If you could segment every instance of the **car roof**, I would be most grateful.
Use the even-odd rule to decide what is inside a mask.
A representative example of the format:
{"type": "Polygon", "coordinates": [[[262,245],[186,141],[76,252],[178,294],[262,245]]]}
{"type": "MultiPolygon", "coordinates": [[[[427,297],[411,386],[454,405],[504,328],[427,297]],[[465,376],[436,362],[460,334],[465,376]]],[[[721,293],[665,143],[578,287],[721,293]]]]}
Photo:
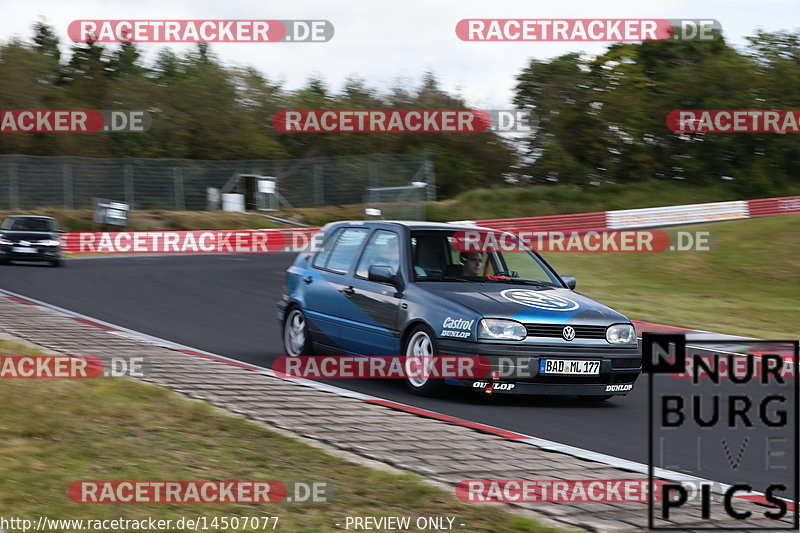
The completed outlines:
{"type": "Polygon", "coordinates": [[[491,229],[465,223],[449,223],[418,221],[394,220],[359,220],[357,221],[338,221],[325,226],[327,228],[338,227],[344,225],[352,225],[368,227],[378,227],[390,225],[406,227],[412,230],[433,230],[448,231],[484,229],[491,230],[491,229]]]}
{"type": "Polygon", "coordinates": [[[10,215],[6,218],[22,218],[39,219],[54,220],[54,218],[52,217],[47,216],[31,215],[10,215]]]}

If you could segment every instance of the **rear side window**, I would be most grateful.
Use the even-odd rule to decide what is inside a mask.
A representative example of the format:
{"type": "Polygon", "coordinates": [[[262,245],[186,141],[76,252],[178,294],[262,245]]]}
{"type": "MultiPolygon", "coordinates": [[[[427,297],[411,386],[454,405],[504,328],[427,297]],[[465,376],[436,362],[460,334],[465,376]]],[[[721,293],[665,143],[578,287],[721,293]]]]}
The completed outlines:
{"type": "Polygon", "coordinates": [[[313,266],[319,268],[324,268],[333,247],[339,234],[341,233],[341,228],[324,239],[322,248],[316,255],[312,263],[313,266]]]}
{"type": "Polygon", "coordinates": [[[369,230],[365,228],[347,228],[341,232],[325,258],[323,264],[320,256],[326,252],[321,252],[315,259],[314,266],[340,273],[344,273],[348,271],[355,261],[359,250],[369,230]]]}

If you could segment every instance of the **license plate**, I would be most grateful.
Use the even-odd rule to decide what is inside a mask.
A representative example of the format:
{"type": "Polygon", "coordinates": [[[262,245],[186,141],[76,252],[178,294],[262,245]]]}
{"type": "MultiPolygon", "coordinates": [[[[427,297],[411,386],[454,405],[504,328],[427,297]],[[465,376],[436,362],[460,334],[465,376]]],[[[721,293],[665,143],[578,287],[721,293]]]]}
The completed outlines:
{"type": "Polygon", "coordinates": [[[12,247],[11,251],[14,253],[35,253],[38,251],[34,248],[22,247],[12,247]]]}
{"type": "Polygon", "coordinates": [[[600,361],[592,360],[574,360],[552,359],[540,359],[539,374],[581,375],[598,375],[600,368],[600,361]]]}

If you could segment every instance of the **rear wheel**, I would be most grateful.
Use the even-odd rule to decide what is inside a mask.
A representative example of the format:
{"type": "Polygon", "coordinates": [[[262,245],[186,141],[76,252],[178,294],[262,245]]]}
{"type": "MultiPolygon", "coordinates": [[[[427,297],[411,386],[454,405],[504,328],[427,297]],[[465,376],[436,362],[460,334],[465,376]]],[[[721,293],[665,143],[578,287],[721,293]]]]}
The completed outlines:
{"type": "Polygon", "coordinates": [[[409,333],[404,349],[404,368],[409,375],[404,379],[408,389],[414,394],[422,396],[435,396],[441,394],[446,387],[443,379],[430,377],[424,369],[430,369],[433,365],[434,360],[438,355],[438,348],[433,334],[427,327],[417,326],[409,333]]]}
{"type": "Polygon", "coordinates": [[[56,267],[63,267],[64,265],[64,260],[62,259],[58,259],[51,261],[51,266],[56,267]]]}
{"type": "Polygon", "coordinates": [[[299,307],[292,307],[289,310],[284,321],[283,330],[284,348],[288,356],[305,356],[311,354],[310,343],[310,339],[305,315],[299,307]]]}

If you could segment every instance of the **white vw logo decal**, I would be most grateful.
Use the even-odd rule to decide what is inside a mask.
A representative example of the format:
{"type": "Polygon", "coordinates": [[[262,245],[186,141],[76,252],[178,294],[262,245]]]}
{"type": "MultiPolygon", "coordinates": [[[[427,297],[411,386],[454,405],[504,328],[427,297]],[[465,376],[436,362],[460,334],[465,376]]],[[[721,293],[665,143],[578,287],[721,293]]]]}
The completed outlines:
{"type": "Polygon", "coordinates": [[[501,296],[512,302],[522,305],[550,311],[570,311],[578,308],[579,304],[571,299],[552,294],[548,294],[543,292],[529,289],[508,289],[501,292],[501,296]]]}
{"type": "Polygon", "coordinates": [[[574,339],[576,334],[575,329],[571,326],[565,326],[562,331],[562,335],[565,340],[570,341],[574,339]]]}

